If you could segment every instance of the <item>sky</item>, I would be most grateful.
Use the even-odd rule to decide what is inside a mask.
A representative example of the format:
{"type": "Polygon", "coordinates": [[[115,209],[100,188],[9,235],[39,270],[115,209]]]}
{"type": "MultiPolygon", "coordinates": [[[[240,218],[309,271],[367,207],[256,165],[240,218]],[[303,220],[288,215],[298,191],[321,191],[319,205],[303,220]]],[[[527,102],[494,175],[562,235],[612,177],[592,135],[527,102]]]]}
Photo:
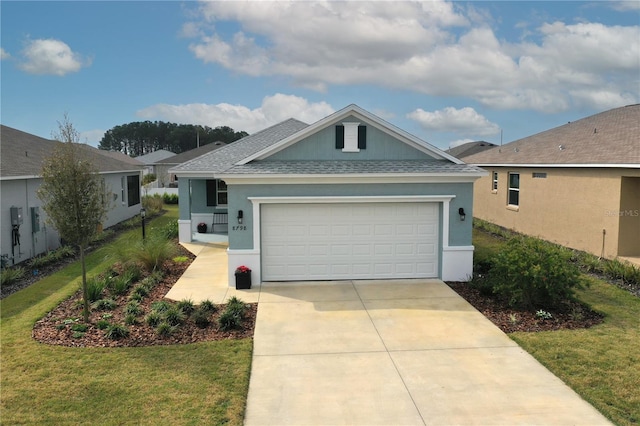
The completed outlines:
{"type": "Polygon", "coordinates": [[[336,1],[47,1],[0,1],[1,26],[0,53],[0,123],[49,139],[66,113],[86,143],[97,146],[105,131],[122,124],[145,120],[230,127],[252,133],[292,117],[310,124],[353,103],[441,149],[476,140],[507,143],[606,110],[640,102],[640,1],[472,1],[468,2],[336,1]]]}

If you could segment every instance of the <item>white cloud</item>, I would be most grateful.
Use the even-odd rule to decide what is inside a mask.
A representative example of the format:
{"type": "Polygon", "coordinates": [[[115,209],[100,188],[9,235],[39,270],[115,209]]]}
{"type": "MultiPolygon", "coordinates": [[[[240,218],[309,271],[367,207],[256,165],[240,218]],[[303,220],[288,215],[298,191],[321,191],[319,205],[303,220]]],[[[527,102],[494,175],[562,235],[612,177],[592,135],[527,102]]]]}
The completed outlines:
{"type": "Polygon", "coordinates": [[[487,136],[494,135],[500,132],[500,127],[496,124],[491,122],[472,108],[466,107],[459,109],[452,107],[447,107],[441,110],[429,112],[419,108],[408,114],[407,117],[419,123],[421,127],[428,131],[445,132],[451,132],[462,135],[475,136],[487,136]]]}
{"type": "Polygon", "coordinates": [[[560,22],[548,23],[526,30],[539,36],[540,42],[508,41],[497,38],[492,28],[492,16],[478,4],[466,5],[441,1],[411,2],[344,2],[322,1],[292,2],[217,2],[202,2],[199,9],[200,21],[190,21],[182,32],[194,36],[190,48],[197,58],[250,76],[286,76],[298,85],[323,92],[331,85],[368,84],[438,96],[465,96],[496,109],[525,109],[549,112],[563,111],[574,105],[608,109],[616,99],[640,101],[637,76],[640,65],[640,26],[610,26],[587,22],[570,25],[560,22]],[[217,31],[217,23],[235,21],[241,29],[231,35],[217,31]],[[588,91],[601,92],[596,96],[584,96],[588,91]]]}
{"type": "Polygon", "coordinates": [[[334,112],[333,108],[328,104],[324,102],[311,103],[303,98],[291,95],[276,94],[264,98],[260,107],[252,109],[242,105],[233,105],[225,103],[213,104],[192,104],[180,105],[158,104],[137,111],[138,116],[145,119],[164,120],[180,123],[204,125],[214,127],[223,125],[228,126],[237,131],[255,132],[290,118],[294,118],[310,124],[334,112]]]}
{"type": "Polygon", "coordinates": [[[4,48],[0,48],[0,60],[4,60],[9,58],[12,56],[9,53],[4,50],[4,48]]]}
{"type": "Polygon", "coordinates": [[[640,10],[640,3],[636,0],[629,1],[610,1],[606,3],[613,9],[621,12],[632,11],[640,10]]]}
{"type": "Polygon", "coordinates": [[[22,53],[25,59],[20,66],[24,71],[33,74],[46,74],[62,76],[69,73],[78,71],[84,66],[88,66],[91,62],[83,59],[78,53],[73,52],[67,44],[59,40],[51,39],[37,39],[28,42],[22,53]]]}

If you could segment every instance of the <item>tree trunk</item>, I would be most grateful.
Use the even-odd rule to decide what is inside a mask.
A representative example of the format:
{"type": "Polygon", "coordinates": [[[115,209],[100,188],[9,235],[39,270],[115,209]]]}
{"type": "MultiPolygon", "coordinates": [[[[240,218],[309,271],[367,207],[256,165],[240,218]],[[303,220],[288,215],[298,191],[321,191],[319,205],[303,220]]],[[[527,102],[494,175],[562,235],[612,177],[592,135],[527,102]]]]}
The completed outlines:
{"type": "Polygon", "coordinates": [[[85,257],[84,252],[85,248],[84,244],[80,244],[79,248],[80,250],[80,257],[82,272],[82,279],[83,301],[83,321],[88,324],[89,321],[89,306],[87,286],[86,273],[85,257]]]}

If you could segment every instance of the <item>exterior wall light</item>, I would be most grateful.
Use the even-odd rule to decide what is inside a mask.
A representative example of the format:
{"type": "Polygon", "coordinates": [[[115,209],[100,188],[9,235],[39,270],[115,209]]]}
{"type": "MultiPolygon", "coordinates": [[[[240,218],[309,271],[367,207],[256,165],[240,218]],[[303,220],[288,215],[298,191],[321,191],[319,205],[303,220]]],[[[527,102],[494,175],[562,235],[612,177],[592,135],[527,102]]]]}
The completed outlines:
{"type": "Polygon", "coordinates": [[[466,212],[465,214],[464,208],[460,207],[458,211],[458,212],[460,216],[460,220],[463,221],[464,221],[466,217],[466,212]]]}
{"type": "Polygon", "coordinates": [[[238,210],[237,218],[238,224],[242,224],[243,222],[243,210],[238,210]]]}

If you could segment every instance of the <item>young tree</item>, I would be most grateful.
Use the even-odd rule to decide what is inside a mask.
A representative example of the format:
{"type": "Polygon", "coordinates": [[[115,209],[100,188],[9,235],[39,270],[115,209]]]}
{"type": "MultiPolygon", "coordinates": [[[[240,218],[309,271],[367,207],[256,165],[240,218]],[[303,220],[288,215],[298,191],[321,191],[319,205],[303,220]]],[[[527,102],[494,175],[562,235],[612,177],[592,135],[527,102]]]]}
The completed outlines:
{"type": "Polygon", "coordinates": [[[42,172],[42,183],[36,195],[42,200],[44,210],[48,216],[48,222],[55,227],[63,238],[79,248],[82,271],[82,284],[84,304],[83,317],[85,322],[88,322],[89,310],[87,291],[86,268],[84,255],[90,238],[96,234],[99,225],[105,218],[109,207],[106,201],[110,199],[95,166],[89,158],[87,149],[79,144],[79,134],[65,114],[62,123],[58,122],[59,128],[58,132],[51,135],[60,142],[51,157],[44,160],[42,172]]]}

